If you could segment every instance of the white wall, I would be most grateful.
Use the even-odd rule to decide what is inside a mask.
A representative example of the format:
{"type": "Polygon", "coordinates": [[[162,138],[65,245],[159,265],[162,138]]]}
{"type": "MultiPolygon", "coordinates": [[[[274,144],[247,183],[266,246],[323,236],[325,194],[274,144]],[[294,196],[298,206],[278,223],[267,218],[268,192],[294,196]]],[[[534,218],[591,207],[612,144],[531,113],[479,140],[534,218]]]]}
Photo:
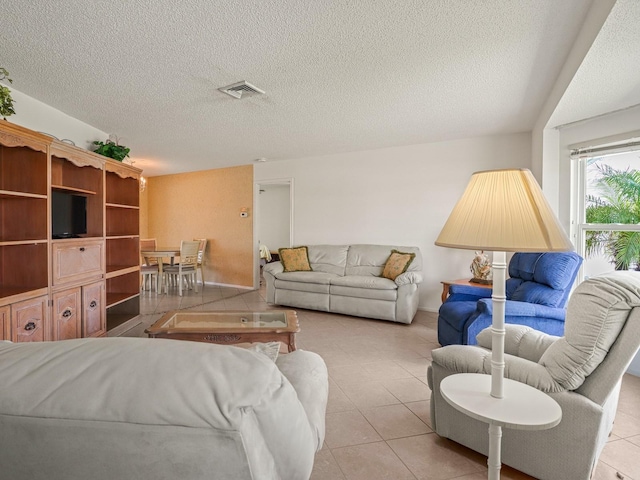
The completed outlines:
{"type": "Polygon", "coordinates": [[[515,167],[529,167],[531,155],[530,133],[483,137],[427,144],[416,145],[255,164],[254,182],[283,178],[294,178],[294,245],[369,243],[420,247],[423,256],[425,280],[421,287],[420,309],[438,311],[443,280],[470,277],[469,267],[474,252],[436,247],[434,242],[454,205],[465,188],[472,173],[479,170],[515,167]]]}
{"type": "Polygon", "coordinates": [[[105,140],[109,137],[107,133],[78,120],[52,107],[22,93],[10,87],[16,113],[8,118],[9,122],[34,130],[52,135],[61,140],[66,139],[73,141],[76,146],[90,150],[94,150],[90,146],[94,140],[105,140]]]}

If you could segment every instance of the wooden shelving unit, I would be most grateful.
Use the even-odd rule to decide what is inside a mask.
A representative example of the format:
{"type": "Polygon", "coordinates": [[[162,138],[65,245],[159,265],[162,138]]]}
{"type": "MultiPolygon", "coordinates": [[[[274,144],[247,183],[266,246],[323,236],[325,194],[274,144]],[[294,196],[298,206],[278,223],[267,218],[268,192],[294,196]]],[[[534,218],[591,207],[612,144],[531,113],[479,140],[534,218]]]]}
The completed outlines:
{"type": "Polygon", "coordinates": [[[48,245],[49,236],[48,195],[49,163],[48,150],[50,141],[47,137],[13,125],[5,121],[0,122],[0,339],[14,340],[46,340],[50,338],[48,311],[45,304],[49,293],[49,268],[48,245]]]}
{"type": "Polygon", "coordinates": [[[106,280],[107,330],[112,329],[139,314],[140,277],[139,266],[140,262],[139,241],[139,171],[121,163],[108,162],[105,166],[105,202],[106,280]]]}
{"type": "Polygon", "coordinates": [[[107,330],[139,314],[139,180],[140,170],[5,121],[0,121],[0,339],[19,341],[53,340],[78,336],[104,336],[107,330]],[[52,239],[52,192],[61,192],[86,198],[86,232],[73,239],[52,239]]]}

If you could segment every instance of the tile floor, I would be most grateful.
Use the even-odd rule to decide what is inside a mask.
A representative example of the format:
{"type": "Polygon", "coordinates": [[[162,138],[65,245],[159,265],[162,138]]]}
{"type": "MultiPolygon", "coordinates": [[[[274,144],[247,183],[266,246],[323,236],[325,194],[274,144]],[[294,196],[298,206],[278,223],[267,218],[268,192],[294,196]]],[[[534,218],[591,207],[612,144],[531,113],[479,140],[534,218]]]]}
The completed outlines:
{"type": "MultiPolygon", "coordinates": [[[[311,480],[376,480],[380,479],[479,480],[486,478],[486,457],[436,435],[430,428],[429,409],[430,390],[427,385],[426,373],[432,349],[438,348],[436,332],[436,314],[419,311],[411,326],[297,309],[302,331],[297,336],[297,347],[316,352],[324,358],[329,370],[330,391],[326,419],[326,437],[324,447],[317,455],[311,480]]],[[[610,440],[603,452],[592,480],[640,480],[640,377],[625,375],[615,426],[610,440]]],[[[159,295],[149,291],[142,294],[140,323],[132,327],[130,322],[119,331],[109,333],[125,336],[144,336],[144,329],[153,323],[166,311],[176,309],[239,309],[262,310],[270,308],[264,300],[264,288],[258,291],[208,286],[197,294],[190,290],[181,299],[177,294],[159,295]]],[[[505,466],[502,470],[502,479],[529,479],[533,478],[505,466]]]]}

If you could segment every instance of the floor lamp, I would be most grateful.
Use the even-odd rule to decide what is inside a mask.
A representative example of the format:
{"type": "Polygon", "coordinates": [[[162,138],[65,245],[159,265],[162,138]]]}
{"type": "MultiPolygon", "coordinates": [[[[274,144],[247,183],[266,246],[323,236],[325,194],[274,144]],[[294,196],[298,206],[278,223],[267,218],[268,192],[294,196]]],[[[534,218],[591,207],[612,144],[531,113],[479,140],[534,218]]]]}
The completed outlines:
{"type": "Polygon", "coordinates": [[[527,169],[507,169],[478,172],[474,173],[463,195],[455,206],[435,243],[441,247],[493,251],[493,302],[491,375],[477,374],[455,374],[444,379],[440,387],[445,400],[461,412],[489,424],[489,438],[488,479],[499,480],[501,431],[502,427],[533,430],[550,428],[558,424],[561,418],[561,408],[551,397],[527,385],[504,378],[504,364],[506,252],[573,251],[572,245],[550,207],[531,172],[527,169]]]}

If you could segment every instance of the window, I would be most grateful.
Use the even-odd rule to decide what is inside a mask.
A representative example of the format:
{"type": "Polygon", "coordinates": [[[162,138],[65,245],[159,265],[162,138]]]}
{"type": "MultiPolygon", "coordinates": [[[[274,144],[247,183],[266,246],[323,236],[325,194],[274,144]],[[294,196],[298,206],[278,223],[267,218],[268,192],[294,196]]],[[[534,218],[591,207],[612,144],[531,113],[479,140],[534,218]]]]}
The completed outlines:
{"type": "Polygon", "coordinates": [[[614,270],[640,270],[640,151],[638,146],[627,143],[623,149],[617,144],[614,149],[596,148],[586,152],[573,151],[574,200],[572,226],[576,249],[585,259],[579,280],[614,270]]]}

